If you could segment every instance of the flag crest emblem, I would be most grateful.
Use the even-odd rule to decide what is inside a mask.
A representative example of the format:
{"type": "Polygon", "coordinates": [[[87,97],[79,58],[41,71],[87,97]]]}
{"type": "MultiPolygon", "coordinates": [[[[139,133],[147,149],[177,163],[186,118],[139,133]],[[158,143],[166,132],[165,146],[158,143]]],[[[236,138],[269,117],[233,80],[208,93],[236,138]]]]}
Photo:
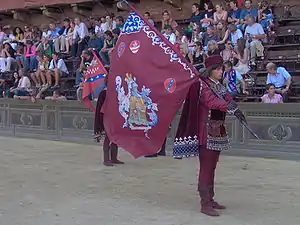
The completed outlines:
{"type": "Polygon", "coordinates": [[[123,86],[122,85],[122,76],[117,76],[115,80],[116,84],[116,89],[118,97],[119,111],[120,115],[123,117],[124,121],[123,128],[127,127],[132,130],[143,130],[147,138],[149,138],[147,132],[158,123],[158,118],[157,114],[158,110],[157,104],[152,102],[152,100],[149,96],[152,90],[143,86],[140,91],[135,77],[127,73],[126,75],[125,82],[127,83],[127,87],[128,93],[126,94],[123,86]]]}

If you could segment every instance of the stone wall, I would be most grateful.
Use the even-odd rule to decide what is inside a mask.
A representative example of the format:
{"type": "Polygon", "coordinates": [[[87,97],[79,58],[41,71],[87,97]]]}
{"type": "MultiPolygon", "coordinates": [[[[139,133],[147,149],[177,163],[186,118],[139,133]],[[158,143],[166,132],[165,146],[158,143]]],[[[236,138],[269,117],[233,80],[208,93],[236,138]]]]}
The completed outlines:
{"type": "MultiPolygon", "coordinates": [[[[93,144],[93,118],[94,114],[83,106],[80,102],[74,101],[57,102],[49,101],[40,101],[33,103],[26,101],[6,99],[0,100],[0,135],[5,136],[27,137],[32,138],[68,141],[93,144]]],[[[239,122],[232,117],[227,117],[227,126],[232,142],[233,149],[230,153],[236,155],[243,154],[257,156],[273,157],[292,156],[294,155],[300,157],[300,104],[281,104],[275,105],[271,104],[251,103],[241,103],[240,107],[246,115],[249,125],[259,136],[260,140],[253,138],[246,129],[240,126],[239,122]]],[[[168,140],[168,151],[170,152],[172,141],[174,138],[180,114],[179,112],[172,124],[168,140]]]]}

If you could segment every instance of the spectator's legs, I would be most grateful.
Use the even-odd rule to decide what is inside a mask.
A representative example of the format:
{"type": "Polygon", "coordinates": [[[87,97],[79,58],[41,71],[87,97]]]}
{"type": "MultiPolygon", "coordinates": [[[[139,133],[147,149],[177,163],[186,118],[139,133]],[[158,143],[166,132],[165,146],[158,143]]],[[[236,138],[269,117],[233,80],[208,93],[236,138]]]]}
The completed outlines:
{"type": "Polygon", "coordinates": [[[2,72],[6,70],[6,58],[0,58],[0,71],[2,72]]]}
{"type": "Polygon", "coordinates": [[[76,72],[76,76],[75,85],[79,85],[82,81],[83,75],[80,71],[79,68],[76,72]]]}
{"type": "Polygon", "coordinates": [[[53,43],[54,47],[54,51],[56,52],[60,52],[59,44],[60,44],[59,38],[55,38],[57,39],[54,39],[53,43]]]}
{"type": "Polygon", "coordinates": [[[38,74],[40,73],[39,69],[37,72],[33,73],[31,73],[31,78],[35,84],[36,87],[39,87],[40,85],[40,79],[37,78],[39,78],[38,74]]]}
{"type": "Polygon", "coordinates": [[[30,59],[30,66],[29,66],[31,71],[35,71],[37,69],[38,65],[37,57],[35,56],[31,56],[30,59]]]}
{"type": "Polygon", "coordinates": [[[77,54],[78,44],[79,43],[75,42],[71,45],[71,55],[72,57],[76,57],[77,54]]]}
{"type": "Polygon", "coordinates": [[[66,40],[65,36],[60,36],[59,40],[60,42],[60,50],[61,52],[65,51],[66,45],[66,40]]]}
{"type": "Polygon", "coordinates": [[[10,71],[11,69],[11,64],[14,60],[14,58],[10,57],[8,57],[6,61],[6,71],[10,71]]]}
{"type": "Polygon", "coordinates": [[[109,65],[110,64],[109,57],[107,52],[101,52],[100,50],[99,54],[104,65],[109,65]]]}
{"type": "Polygon", "coordinates": [[[52,74],[53,72],[49,70],[49,71],[46,72],[47,85],[48,84],[50,86],[52,86],[52,74]]]}
{"type": "Polygon", "coordinates": [[[25,67],[23,67],[27,70],[31,69],[30,68],[30,57],[26,57],[25,60],[25,67]]]}
{"type": "Polygon", "coordinates": [[[82,52],[85,48],[86,44],[85,44],[84,40],[78,43],[77,56],[80,57],[82,53],[82,52]]]}
{"type": "Polygon", "coordinates": [[[54,71],[55,82],[55,86],[58,86],[59,84],[60,79],[61,75],[61,71],[60,70],[56,68],[54,71]]]}
{"type": "Polygon", "coordinates": [[[47,72],[42,71],[39,73],[39,77],[42,82],[43,85],[46,85],[47,84],[46,79],[46,75],[45,77],[46,73],[47,72]]]}
{"type": "Polygon", "coordinates": [[[256,42],[254,41],[253,40],[250,44],[250,62],[251,64],[255,64],[256,54],[256,42]]]}
{"type": "Polygon", "coordinates": [[[65,43],[65,49],[66,51],[64,52],[69,53],[70,51],[70,46],[72,46],[72,39],[67,39],[65,43]]]}

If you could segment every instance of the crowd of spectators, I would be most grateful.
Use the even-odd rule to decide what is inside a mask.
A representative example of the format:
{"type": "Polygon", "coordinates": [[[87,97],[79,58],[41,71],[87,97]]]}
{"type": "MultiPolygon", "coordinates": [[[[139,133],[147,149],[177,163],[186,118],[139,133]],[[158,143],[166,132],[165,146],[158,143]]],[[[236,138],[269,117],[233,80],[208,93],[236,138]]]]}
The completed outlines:
{"type": "MultiPolygon", "coordinates": [[[[20,27],[12,28],[8,26],[0,28],[0,42],[1,46],[0,65],[0,73],[4,74],[9,71],[15,71],[14,76],[15,82],[9,87],[4,85],[4,79],[0,80],[3,96],[19,98],[26,98],[33,97],[42,98],[47,90],[55,91],[51,99],[65,99],[53,97],[60,96],[60,79],[64,77],[73,76],[66,66],[65,59],[81,59],[80,65],[76,72],[75,84],[74,88],[78,88],[79,93],[87,66],[91,63],[94,54],[98,55],[104,65],[109,68],[110,60],[110,55],[116,43],[124,22],[123,17],[110,14],[105,17],[91,18],[87,21],[83,21],[79,18],[72,19],[66,19],[60,24],[49,24],[49,28],[42,28],[25,26],[23,31],[20,27]]],[[[225,5],[219,4],[213,5],[211,1],[205,1],[203,10],[197,2],[191,6],[192,14],[189,25],[183,28],[179,26],[168,11],[163,11],[161,21],[155,23],[148,11],[144,13],[145,18],[153,25],[157,27],[170,42],[178,47],[182,55],[199,70],[203,65],[205,58],[211,55],[220,54],[224,60],[224,83],[233,97],[241,94],[248,95],[247,86],[244,80],[243,76],[256,66],[256,59],[264,56],[264,43],[268,43],[268,34],[272,33],[273,21],[273,14],[267,2],[263,1],[257,6],[253,5],[251,0],[245,0],[243,9],[236,0],[229,0],[225,5]]],[[[280,86],[275,86],[276,90],[287,85],[285,84],[280,86]]],[[[268,85],[268,93],[273,86],[268,85]]]]}

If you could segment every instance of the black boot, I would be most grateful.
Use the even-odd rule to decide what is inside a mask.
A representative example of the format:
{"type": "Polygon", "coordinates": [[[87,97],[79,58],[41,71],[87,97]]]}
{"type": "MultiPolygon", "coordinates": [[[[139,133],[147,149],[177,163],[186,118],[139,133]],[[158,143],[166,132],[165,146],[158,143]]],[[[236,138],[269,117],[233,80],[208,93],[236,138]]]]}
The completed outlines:
{"type": "Polygon", "coordinates": [[[207,185],[200,185],[199,184],[198,189],[200,195],[201,201],[201,212],[209,216],[219,216],[219,213],[213,208],[213,204],[211,194],[211,190],[209,186],[207,185]]]}
{"type": "Polygon", "coordinates": [[[108,145],[105,141],[104,143],[103,148],[103,164],[106,166],[113,166],[113,164],[111,162],[110,156],[111,158],[109,143],[108,145]]]}
{"type": "Polygon", "coordinates": [[[112,143],[111,143],[110,147],[111,155],[111,163],[114,164],[123,164],[125,163],[117,159],[118,155],[118,146],[116,144],[112,143]]]}

